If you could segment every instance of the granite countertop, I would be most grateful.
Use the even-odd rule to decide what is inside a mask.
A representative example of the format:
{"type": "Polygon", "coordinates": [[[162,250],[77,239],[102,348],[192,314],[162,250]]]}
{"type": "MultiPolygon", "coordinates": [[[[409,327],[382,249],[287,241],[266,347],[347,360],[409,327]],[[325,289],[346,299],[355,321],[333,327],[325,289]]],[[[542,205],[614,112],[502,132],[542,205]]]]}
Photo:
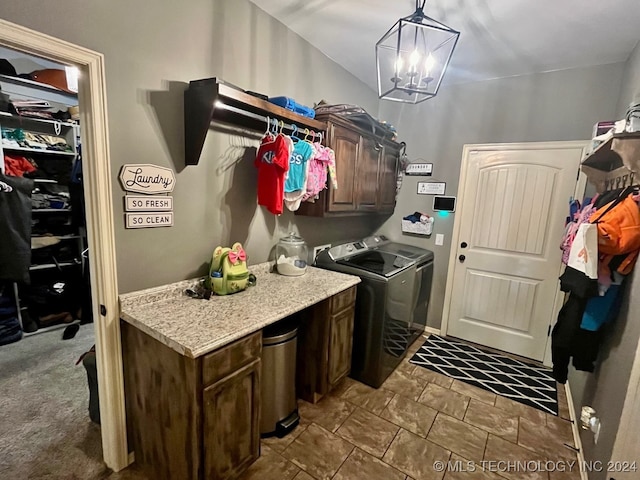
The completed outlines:
{"type": "Polygon", "coordinates": [[[193,358],[206,354],[347,289],[361,281],[359,277],[308,266],[305,275],[294,277],[284,276],[271,272],[272,262],[248,267],[257,279],[257,285],[239,293],[227,296],[212,296],[210,300],[189,298],[183,291],[199,283],[197,278],[163,286],[120,295],[120,314],[121,318],[181,354],[193,358]]]}

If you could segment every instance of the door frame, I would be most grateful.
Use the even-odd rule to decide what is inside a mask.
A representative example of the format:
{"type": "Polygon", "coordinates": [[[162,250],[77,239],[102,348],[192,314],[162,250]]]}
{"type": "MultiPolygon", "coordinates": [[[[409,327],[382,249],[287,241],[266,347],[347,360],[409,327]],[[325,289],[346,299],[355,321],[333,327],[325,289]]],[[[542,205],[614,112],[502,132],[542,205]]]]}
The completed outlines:
{"type": "MultiPolygon", "coordinates": [[[[523,150],[564,149],[582,148],[582,159],[584,157],[590,141],[552,141],[548,142],[503,143],[489,144],[465,144],[463,148],[459,180],[457,192],[457,209],[461,210],[464,200],[464,186],[467,179],[469,154],[473,151],[494,151],[518,149],[523,150]]],[[[460,214],[454,218],[454,226],[451,241],[443,310],[441,329],[442,335],[447,335],[452,301],[453,279],[453,273],[456,265],[457,249],[460,233],[460,214]]],[[[576,188],[574,192],[574,198],[581,198],[586,184],[586,176],[578,170],[576,177],[576,188]]],[[[551,366],[551,338],[549,334],[545,348],[544,365],[551,366]]],[[[559,282],[554,301],[554,315],[557,316],[562,304],[560,297],[559,282]]],[[[558,276],[560,276],[562,266],[558,266],[558,276]]],[[[551,317],[549,325],[554,321],[551,317]]]]}
{"type": "Polygon", "coordinates": [[[124,468],[129,464],[126,430],[123,375],[114,230],[106,88],[104,58],[102,54],[0,19],[0,45],[69,65],[76,65],[79,70],[79,98],[83,157],[92,161],[85,161],[83,166],[90,272],[100,404],[101,430],[104,463],[116,472],[124,468]]]}

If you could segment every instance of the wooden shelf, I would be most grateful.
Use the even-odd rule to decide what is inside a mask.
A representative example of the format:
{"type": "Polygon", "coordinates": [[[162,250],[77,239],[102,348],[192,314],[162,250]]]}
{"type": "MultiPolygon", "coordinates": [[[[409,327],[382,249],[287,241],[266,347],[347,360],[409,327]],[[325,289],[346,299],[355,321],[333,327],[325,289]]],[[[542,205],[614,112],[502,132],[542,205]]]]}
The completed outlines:
{"type": "Polygon", "coordinates": [[[228,124],[260,132],[267,131],[266,117],[280,120],[288,124],[294,124],[301,129],[307,128],[319,132],[324,132],[326,128],[326,123],[305,117],[232,87],[215,78],[191,81],[184,95],[185,151],[185,165],[197,165],[199,161],[207,134],[212,121],[228,124]]]}
{"type": "Polygon", "coordinates": [[[640,163],[640,132],[634,132],[632,133],[623,133],[615,134],[608,140],[599,146],[582,162],[582,165],[588,167],[605,172],[612,171],[624,166],[633,171],[639,171],[640,163]]]}
{"type": "Polygon", "coordinates": [[[73,152],[48,150],[23,147],[15,147],[3,144],[2,149],[6,151],[11,151],[26,152],[34,154],[41,154],[59,156],[75,157],[77,153],[73,152]]]}

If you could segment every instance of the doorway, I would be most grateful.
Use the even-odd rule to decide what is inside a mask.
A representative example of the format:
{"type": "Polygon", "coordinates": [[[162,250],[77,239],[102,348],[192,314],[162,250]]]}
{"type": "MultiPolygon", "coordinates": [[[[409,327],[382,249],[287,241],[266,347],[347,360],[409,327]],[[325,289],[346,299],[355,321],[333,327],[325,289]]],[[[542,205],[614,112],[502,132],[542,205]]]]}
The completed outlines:
{"type": "Polygon", "coordinates": [[[94,321],[98,378],[100,396],[101,432],[104,460],[107,466],[117,471],[128,465],[119,319],[113,214],[104,67],[104,57],[98,53],[0,19],[0,45],[9,48],[66,65],[75,66],[79,69],[79,102],[82,107],[80,114],[80,122],[82,126],[81,139],[83,145],[86,217],[89,261],[92,266],[91,277],[92,308],[94,321]]]}
{"type": "Polygon", "coordinates": [[[544,143],[465,146],[458,192],[459,212],[455,221],[446,292],[442,331],[448,335],[543,362],[548,347],[550,327],[555,313],[561,262],[560,242],[563,234],[569,201],[576,189],[577,175],[587,142],[551,142],[544,143]]]}

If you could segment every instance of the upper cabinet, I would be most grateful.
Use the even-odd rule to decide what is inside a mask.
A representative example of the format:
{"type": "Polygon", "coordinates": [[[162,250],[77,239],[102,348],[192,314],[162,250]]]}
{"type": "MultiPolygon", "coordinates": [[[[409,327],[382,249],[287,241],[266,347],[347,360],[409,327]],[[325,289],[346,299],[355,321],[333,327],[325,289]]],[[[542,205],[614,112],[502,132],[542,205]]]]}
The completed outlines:
{"type": "Polygon", "coordinates": [[[355,215],[371,213],[380,214],[390,214],[394,211],[396,192],[397,162],[400,150],[400,144],[386,140],[380,145],[380,139],[350,122],[336,115],[317,116],[317,120],[327,122],[327,145],[335,151],[338,188],[334,189],[331,185],[321,192],[318,199],[313,203],[303,202],[296,214],[323,217],[346,215],[355,215]]]}

